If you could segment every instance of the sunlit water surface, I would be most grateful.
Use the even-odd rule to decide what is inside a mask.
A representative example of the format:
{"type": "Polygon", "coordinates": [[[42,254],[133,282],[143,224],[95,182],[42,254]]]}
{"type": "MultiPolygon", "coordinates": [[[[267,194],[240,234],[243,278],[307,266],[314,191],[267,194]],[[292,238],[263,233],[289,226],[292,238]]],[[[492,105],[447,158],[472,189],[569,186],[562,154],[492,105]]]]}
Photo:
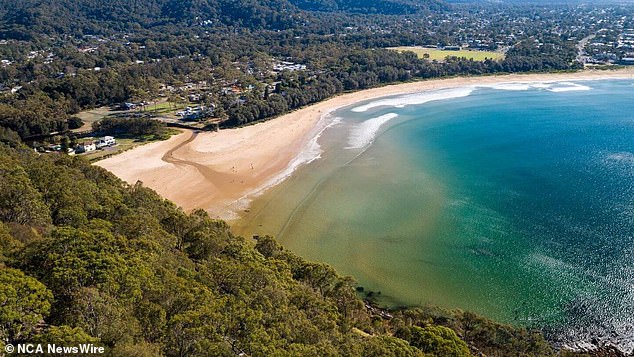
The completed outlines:
{"type": "Polygon", "coordinates": [[[607,338],[627,352],[634,348],[634,81],[622,80],[523,84],[519,83],[475,88],[461,88],[383,99],[351,106],[333,113],[318,141],[322,157],[300,168],[284,182],[258,197],[238,225],[239,234],[273,234],[289,249],[306,258],[326,262],[356,279],[366,290],[381,291],[380,300],[387,305],[415,305],[430,304],[471,310],[495,319],[521,325],[550,327],[567,343],[607,338]]]}

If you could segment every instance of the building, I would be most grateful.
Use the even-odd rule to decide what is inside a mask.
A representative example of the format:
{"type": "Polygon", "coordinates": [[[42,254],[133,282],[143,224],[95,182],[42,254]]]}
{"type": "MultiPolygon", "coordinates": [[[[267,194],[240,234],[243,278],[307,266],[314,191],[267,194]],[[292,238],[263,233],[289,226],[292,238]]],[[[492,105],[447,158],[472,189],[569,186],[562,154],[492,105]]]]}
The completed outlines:
{"type": "Polygon", "coordinates": [[[114,137],[110,136],[104,136],[103,138],[95,142],[95,145],[97,149],[101,149],[102,148],[116,145],[116,141],[114,137]]]}
{"type": "Polygon", "coordinates": [[[95,144],[91,142],[85,142],[79,145],[78,145],[75,151],[77,153],[83,153],[88,152],[95,151],[97,148],[95,144]]]}
{"type": "Polygon", "coordinates": [[[110,136],[106,136],[102,138],[102,140],[107,146],[111,146],[116,145],[116,141],[114,137],[110,136]]]}

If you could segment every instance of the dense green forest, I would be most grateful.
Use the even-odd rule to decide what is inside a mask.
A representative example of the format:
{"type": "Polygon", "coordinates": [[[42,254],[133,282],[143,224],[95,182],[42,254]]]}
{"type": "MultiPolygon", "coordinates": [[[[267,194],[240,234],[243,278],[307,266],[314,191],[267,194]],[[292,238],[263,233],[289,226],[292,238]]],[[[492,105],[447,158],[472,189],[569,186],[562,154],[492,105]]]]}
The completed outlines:
{"type": "Polygon", "coordinates": [[[129,0],[104,2],[91,0],[72,1],[68,0],[56,1],[52,0],[44,1],[29,0],[25,1],[3,0],[5,29],[4,35],[9,37],[27,39],[34,37],[33,29],[46,34],[87,32],[95,34],[120,30],[131,30],[137,27],[153,27],[173,23],[186,23],[201,15],[206,19],[228,23],[244,22],[256,27],[282,28],[292,23],[293,19],[285,19],[279,14],[293,5],[284,0],[254,1],[243,0],[237,1],[220,0],[206,1],[186,1],[164,0],[133,1],[129,0]]]}
{"type": "Polygon", "coordinates": [[[19,139],[2,133],[0,148],[0,340],[0,344],[35,342],[74,344],[88,342],[106,346],[110,356],[233,356],[242,353],[252,356],[288,355],[293,356],[467,356],[478,351],[489,355],[545,356],[553,353],[540,333],[498,324],[470,313],[427,308],[387,312],[371,306],[358,296],[354,280],[340,276],[328,265],[307,261],[282,248],[269,236],[253,240],[234,236],[224,222],[212,219],[202,210],[186,213],[141,184],[129,185],[81,158],[62,155],[39,155],[19,143],[19,139]]]}
{"type": "Polygon", "coordinates": [[[409,0],[382,0],[360,1],[324,0],[268,0],[264,1],[244,0],[192,0],[188,1],[166,0],[148,0],[144,1],[124,0],[103,2],[92,0],[73,1],[69,0],[2,0],[3,8],[0,13],[3,19],[3,30],[0,36],[24,39],[34,38],[33,29],[40,33],[75,33],[80,32],[96,34],[116,30],[131,30],[141,26],[147,28],[176,23],[190,24],[197,19],[217,22],[231,26],[238,26],[253,29],[284,29],[300,24],[302,19],[298,10],[333,12],[340,11],[379,14],[411,14],[427,10],[441,10],[449,7],[440,0],[413,1],[409,0]]]}
{"type": "Polygon", "coordinates": [[[269,118],[340,93],[398,82],[457,75],[475,75],[516,72],[573,70],[578,68],[575,43],[565,37],[584,33],[572,24],[567,36],[533,31],[535,26],[554,26],[546,10],[529,8],[485,26],[478,19],[483,15],[463,9],[453,9],[442,3],[399,0],[366,2],[342,1],[227,1],[120,0],[115,2],[75,1],[26,1],[0,0],[0,56],[7,64],[0,66],[0,125],[16,132],[23,138],[67,131],[70,118],[81,110],[130,101],[146,101],[158,98],[187,98],[186,83],[203,87],[201,104],[215,106],[214,115],[230,127],[269,118]],[[477,45],[487,49],[506,48],[504,60],[476,61],[454,57],[441,62],[385,49],[392,46],[415,45],[449,45],[468,40],[467,35],[483,38],[477,45]],[[515,23],[512,16],[526,16],[538,12],[540,21],[515,23]],[[285,61],[303,66],[299,69],[274,69],[285,61]]]}

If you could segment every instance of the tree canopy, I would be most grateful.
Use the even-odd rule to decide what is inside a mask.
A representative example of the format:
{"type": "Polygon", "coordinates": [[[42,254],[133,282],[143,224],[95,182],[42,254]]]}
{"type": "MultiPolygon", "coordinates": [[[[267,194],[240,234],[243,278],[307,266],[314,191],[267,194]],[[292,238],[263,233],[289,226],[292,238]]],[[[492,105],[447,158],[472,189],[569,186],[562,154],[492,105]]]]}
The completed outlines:
{"type": "Polygon", "coordinates": [[[342,277],[327,264],[307,261],[286,250],[271,237],[259,237],[255,242],[233,235],[225,222],[212,219],[202,209],[186,213],[141,184],[127,185],[101,168],[90,166],[83,158],[60,155],[38,155],[20,145],[15,149],[0,143],[2,210],[0,235],[0,341],[11,343],[40,341],[52,343],[94,343],[105,346],[112,355],[231,356],[243,353],[253,356],[420,356],[424,355],[469,356],[469,349],[484,351],[502,350],[537,356],[552,353],[540,334],[497,324],[474,315],[438,310],[410,310],[393,312],[394,319],[387,319],[358,297],[353,279],[342,277]],[[502,334],[488,334],[490,329],[506,332],[502,334]]]}

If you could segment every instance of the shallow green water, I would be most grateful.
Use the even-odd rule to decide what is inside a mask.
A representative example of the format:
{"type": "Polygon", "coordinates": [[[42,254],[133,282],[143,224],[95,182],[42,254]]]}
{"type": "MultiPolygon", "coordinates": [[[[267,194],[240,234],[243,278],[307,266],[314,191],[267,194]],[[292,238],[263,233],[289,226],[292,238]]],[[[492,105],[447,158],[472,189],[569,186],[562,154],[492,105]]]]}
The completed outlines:
{"type": "Polygon", "coordinates": [[[632,348],[634,329],[634,261],[632,252],[634,239],[634,91],[633,81],[589,81],[449,90],[364,103],[333,113],[342,121],[325,130],[319,140],[323,157],[297,170],[289,179],[254,200],[251,211],[237,224],[240,234],[274,234],[286,247],[307,258],[332,263],[341,273],[352,275],[364,288],[381,292],[382,302],[393,305],[431,304],[468,309],[510,323],[546,326],[566,326],[560,333],[579,340],[614,330],[624,337],[620,344],[625,350],[632,348]]]}

